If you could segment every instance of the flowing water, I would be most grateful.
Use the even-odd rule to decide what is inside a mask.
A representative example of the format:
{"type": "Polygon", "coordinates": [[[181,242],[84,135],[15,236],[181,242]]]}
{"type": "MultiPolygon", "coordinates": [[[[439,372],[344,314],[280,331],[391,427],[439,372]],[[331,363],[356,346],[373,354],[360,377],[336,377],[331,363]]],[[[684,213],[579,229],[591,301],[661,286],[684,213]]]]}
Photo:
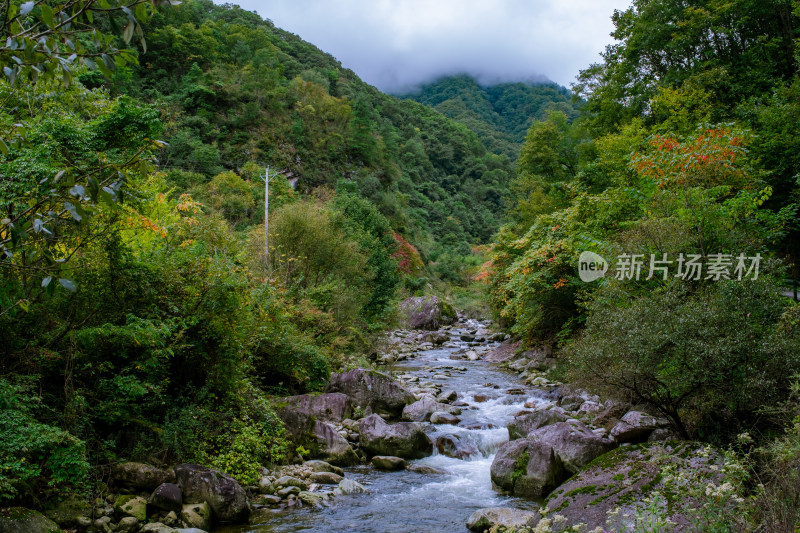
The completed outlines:
{"type": "Polygon", "coordinates": [[[447,474],[422,474],[410,471],[382,472],[368,466],[345,468],[346,475],[367,487],[369,493],[339,496],[321,508],[261,509],[253,512],[250,525],[245,528],[226,528],[225,533],[275,533],[307,531],[322,532],[438,532],[466,532],[465,522],[475,510],[486,507],[508,506],[535,509],[536,503],[503,495],[493,490],[490,479],[490,467],[496,451],[509,438],[506,426],[528,401],[537,404],[547,402],[543,391],[524,385],[512,374],[484,361],[450,360],[450,354],[466,347],[457,336],[476,327],[478,323],[467,323],[463,328],[450,330],[453,339],[441,348],[420,352],[412,358],[395,364],[391,367],[391,373],[411,375],[430,382],[442,384],[443,390],[456,390],[459,401],[465,402],[459,425],[433,425],[428,433],[434,442],[439,434],[455,434],[477,451],[464,460],[437,454],[412,462],[445,470],[447,474]],[[448,372],[446,379],[441,377],[442,372],[448,372]]]}

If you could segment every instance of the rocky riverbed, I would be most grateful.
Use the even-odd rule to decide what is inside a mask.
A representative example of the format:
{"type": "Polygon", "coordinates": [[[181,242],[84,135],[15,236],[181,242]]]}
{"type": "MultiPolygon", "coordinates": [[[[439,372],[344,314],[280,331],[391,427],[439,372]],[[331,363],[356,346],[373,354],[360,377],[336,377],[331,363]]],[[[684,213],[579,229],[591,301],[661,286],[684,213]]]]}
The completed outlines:
{"type": "MultiPolygon", "coordinates": [[[[110,482],[117,492],[89,509],[79,502],[50,516],[61,526],[86,532],[223,533],[316,531],[347,532],[485,531],[497,525],[507,531],[564,531],[580,523],[583,531],[597,530],[616,519],[612,532],[627,529],[640,501],[669,481],[663,473],[691,472],[691,483],[703,486],[720,482],[722,456],[709,448],[691,443],[664,442],[675,438],[666,421],[632,406],[609,402],[547,378],[556,361],[546,349],[523,351],[504,334],[493,332],[486,321],[461,320],[432,331],[400,330],[389,333],[377,358],[379,371],[360,368],[333,375],[324,393],[282,398],[275,406],[294,442],[301,445],[309,460],[303,463],[263,470],[258,486],[243,487],[224,473],[196,465],[179,465],[166,471],[132,462],[114,467],[110,482]]],[[[22,520],[0,522],[7,530],[22,533],[49,531],[56,525],[37,514],[23,520],[43,526],[38,529],[14,529],[22,520]]],[[[660,502],[672,523],[689,524],[677,502],[660,502]]]]}

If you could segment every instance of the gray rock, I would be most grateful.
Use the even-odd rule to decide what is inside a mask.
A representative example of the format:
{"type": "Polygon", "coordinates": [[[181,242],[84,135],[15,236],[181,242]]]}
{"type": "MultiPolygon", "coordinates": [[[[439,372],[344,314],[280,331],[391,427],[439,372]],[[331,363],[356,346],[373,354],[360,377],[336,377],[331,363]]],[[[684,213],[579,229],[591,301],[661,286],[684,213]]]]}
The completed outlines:
{"type": "Polygon", "coordinates": [[[120,495],[115,502],[114,507],[114,511],[119,517],[130,516],[135,517],[138,521],[142,522],[146,521],[147,517],[146,506],[147,508],[147,500],[141,496],[125,495],[120,495]]]}
{"type": "Polygon", "coordinates": [[[175,477],[173,472],[157,468],[153,466],[141,463],[129,462],[116,465],[111,469],[110,482],[111,486],[123,493],[130,493],[151,492],[161,484],[175,481],[175,477]]]}
{"type": "Polygon", "coordinates": [[[480,451],[471,443],[460,436],[455,434],[445,434],[437,437],[435,445],[440,454],[450,457],[461,459],[465,459],[480,455],[480,451]]]}
{"type": "Polygon", "coordinates": [[[284,499],[288,498],[291,495],[296,495],[300,493],[301,489],[296,486],[288,486],[277,491],[277,495],[284,499]]]}
{"type": "Polygon", "coordinates": [[[320,494],[306,491],[302,491],[297,495],[297,499],[307,505],[314,506],[320,506],[324,500],[324,496],[320,494]]]}
{"type": "Polygon", "coordinates": [[[260,498],[261,503],[269,505],[275,505],[279,504],[282,500],[279,496],[271,495],[262,495],[260,498]]]}
{"type": "Polygon", "coordinates": [[[504,508],[491,508],[479,509],[472,514],[467,521],[466,525],[469,530],[476,533],[482,533],[493,528],[506,528],[510,530],[515,530],[526,527],[532,527],[539,521],[540,517],[539,513],[534,511],[527,511],[502,507],[504,508]]]}
{"type": "Polygon", "coordinates": [[[206,531],[198,528],[176,528],[175,532],[180,533],[207,533],[206,531]]]}
{"type": "Polygon", "coordinates": [[[562,422],[542,427],[530,433],[529,437],[512,441],[499,448],[491,467],[491,477],[493,485],[497,488],[515,495],[538,498],[546,494],[591,461],[614,448],[616,444],[593,433],[577,420],[574,424],[562,422]]]}
{"type": "Polygon", "coordinates": [[[134,517],[130,517],[125,517],[120,520],[115,529],[116,532],[121,533],[133,533],[139,530],[139,521],[134,517]]]}
{"type": "Polygon", "coordinates": [[[292,486],[300,488],[302,490],[307,490],[309,484],[298,478],[290,476],[283,476],[277,479],[274,483],[275,487],[282,488],[292,486]]]}
{"type": "Polygon", "coordinates": [[[0,509],[0,532],[5,533],[61,533],[61,530],[56,523],[37,511],[30,510],[20,507],[11,507],[13,508],[0,509]]]}
{"type": "Polygon", "coordinates": [[[514,358],[517,351],[521,346],[521,342],[516,342],[514,343],[504,343],[499,346],[488,353],[484,359],[489,362],[506,362],[514,358]]]}
{"type": "Polygon", "coordinates": [[[201,502],[203,503],[183,504],[180,516],[181,520],[190,528],[195,528],[207,531],[210,531],[213,516],[211,508],[207,502],[201,502]]]}
{"type": "Polygon", "coordinates": [[[498,451],[491,466],[491,479],[493,487],[513,495],[537,498],[541,497],[557,486],[569,476],[562,464],[557,458],[551,446],[539,444],[529,439],[519,439],[509,442],[502,446],[498,451]]]}
{"type": "Polygon", "coordinates": [[[410,459],[421,458],[431,454],[433,449],[433,444],[423,430],[420,424],[409,422],[403,422],[390,425],[377,415],[371,415],[360,420],[359,427],[360,432],[359,441],[361,448],[371,455],[390,455],[410,459]]]}
{"type": "Polygon", "coordinates": [[[315,472],[311,474],[310,479],[312,482],[322,484],[337,485],[344,477],[331,472],[315,472]]]}
{"type": "Polygon", "coordinates": [[[456,314],[452,307],[438,299],[436,296],[426,296],[422,297],[412,297],[405,300],[399,304],[398,309],[403,315],[407,326],[411,329],[434,330],[438,329],[441,325],[450,324],[454,322],[456,318],[456,314]]]}
{"type": "Polygon", "coordinates": [[[359,368],[338,374],[333,374],[326,389],[327,393],[340,392],[349,396],[355,405],[364,409],[369,408],[375,413],[382,413],[391,416],[400,416],[405,406],[416,399],[391,377],[376,371],[359,368]]]}
{"type": "Polygon", "coordinates": [[[140,533],[177,533],[178,530],[159,522],[149,523],[144,525],[140,531],[140,533]]]}
{"type": "Polygon", "coordinates": [[[438,402],[445,403],[451,403],[457,400],[458,394],[453,390],[446,390],[439,394],[436,398],[438,402]]]}
{"type": "Polygon", "coordinates": [[[454,415],[447,412],[437,411],[432,413],[430,417],[430,422],[433,424],[446,424],[455,425],[459,423],[461,419],[454,415]]]}
{"type": "Polygon", "coordinates": [[[335,428],[328,423],[316,420],[313,424],[308,440],[306,441],[312,456],[329,463],[344,466],[348,466],[360,463],[355,452],[345,438],[337,432],[335,428]]]}
{"type": "Polygon", "coordinates": [[[215,518],[220,521],[237,523],[246,522],[250,513],[250,507],[247,495],[242,487],[236,480],[224,473],[214,469],[192,464],[182,464],[175,467],[175,472],[178,484],[183,492],[184,503],[200,503],[206,500],[211,508],[215,518]]]}
{"type": "Polygon", "coordinates": [[[112,533],[113,530],[111,526],[111,518],[108,516],[102,516],[94,521],[93,524],[94,528],[103,532],[104,533],[112,533]]]}
{"type": "Polygon", "coordinates": [[[638,411],[628,411],[622,418],[611,430],[610,434],[612,438],[618,442],[628,442],[633,443],[646,441],[651,433],[656,429],[667,426],[668,422],[659,419],[651,415],[638,411]]]}
{"type": "Polygon", "coordinates": [[[426,465],[414,464],[410,464],[405,468],[409,471],[421,474],[429,475],[430,474],[436,475],[440,475],[449,474],[446,470],[426,465]]]}
{"type": "Polygon", "coordinates": [[[654,493],[675,495],[667,508],[665,497],[661,499],[663,516],[675,522],[675,531],[693,531],[696,524],[688,515],[688,509],[701,507],[703,503],[683,495],[688,483],[703,487],[709,483],[718,484],[722,482],[722,454],[704,444],[689,442],[663,444],[657,443],[621,447],[598,458],[548,496],[545,506],[566,518],[565,530],[578,523],[586,524],[585,530],[591,530],[597,527],[610,531],[628,531],[628,524],[616,523],[607,524],[608,511],[619,509],[619,517],[636,515],[636,505],[641,508],[643,500],[654,493]]]}
{"type": "Polygon", "coordinates": [[[330,464],[324,461],[318,460],[311,460],[303,462],[303,466],[311,469],[312,472],[330,472],[336,474],[340,476],[344,476],[344,471],[340,468],[336,466],[330,464]]]}
{"type": "Polygon", "coordinates": [[[357,482],[353,480],[348,478],[344,478],[339,484],[337,490],[342,494],[353,494],[364,493],[368,491],[364,486],[357,482]]]}
{"type": "Polygon", "coordinates": [[[370,462],[377,468],[381,470],[393,471],[398,470],[403,470],[406,466],[406,461],[400,457],[390,456],[373,456],[370,462]]]}
{"type": "Polygon", "coordinates": [[[529,433],[544,426],[560,422],[566,421],[567,417],[561,410],[553,409],[536,411],[518,416],[508,425],[509,439],[514,440],[527,437],[529,433]]]}
{"type": "Polygon", "coordinates": [[[297,428],[305,428],[309,418],[331,422],[340,422],[352,415],[352,402],[347,395],[336,392],[314,395],[308,394],[283,398],[276,402],[277,412],[289,432],[297,428]]]}
{"type": "Polygon", "coordinates": [[[528,438],[553,447],[558,458],[568,472],[575,473],[597,457],[613,449],[617,446],[613,441],[601,437],[595,434],[579,421],[573,423],[561,422],[542,427],[530,433],[528,438]]]}
{"type": "Polygon", "coordinates": [[[172,527],[176,527],[180,525],[177,514],[173,511],[171,511],[161,518],[161,522],[168,526],[172,527]]]}
{"type": "Polygon", "coordinates": [[[577,394],[570,394],[572,395],[567,395],[561,398],[558,403],[559,406],[566,411],[577,411],[584,402],[585,401],[583,397],[577,394]]]}
{"type": "Polygon", "coordinates": [[[429,342],[435,346],[439,346],[444,344],[451,338],[445,333],[436,331],[425,335],[422,339],[426,342],[429,342]]]}
{"type": "Polygon", "coordinates": [[[427,394],[422,396],[419,400],[407,406],[403,409],[402,416],[404,420],[416,422],[422,422],[428,420],[432,413],[439,411],[451,413],[458,409],[447,404],[437,402],[432,395],[427,394]]]}
{"type": "Polygon", "coordinates": [[[183,504],[182,493],[178,485],[171,483],[164,483],[155,489],[147,501],[148,505],[167,511],[173,511],[180,514],[183,504]]]}

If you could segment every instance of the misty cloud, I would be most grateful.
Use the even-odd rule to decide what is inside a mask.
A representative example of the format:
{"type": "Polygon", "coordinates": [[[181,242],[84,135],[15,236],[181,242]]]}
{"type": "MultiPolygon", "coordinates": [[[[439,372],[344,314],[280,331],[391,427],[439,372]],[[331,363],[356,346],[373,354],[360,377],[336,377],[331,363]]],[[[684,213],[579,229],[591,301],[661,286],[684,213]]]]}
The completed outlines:
{"type": "Polygon", "coordinates": [[[538,81],[549,79],[566,86],[573,82],[579,70],[599,60],[599,53],[613,40],[609,35],[613,28],[610,19],[614,9],[627,9],[630,0],[398,0],[242,0],[239,5],[270,19],[279,27],[296,34],[334,56],[363,79],[384,91],[395,92],[404,90],[442,75],[461,73],[473,74],[483,83],[525,80],[538,81]]]}

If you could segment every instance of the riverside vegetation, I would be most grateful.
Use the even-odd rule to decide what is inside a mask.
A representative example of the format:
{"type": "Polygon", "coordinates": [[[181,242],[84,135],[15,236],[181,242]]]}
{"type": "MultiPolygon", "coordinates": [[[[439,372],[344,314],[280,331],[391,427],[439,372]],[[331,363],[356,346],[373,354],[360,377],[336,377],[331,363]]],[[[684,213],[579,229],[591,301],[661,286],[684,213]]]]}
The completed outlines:
{"type": "MultiPolygon", "coordinates": [[[[640,0],[613,15],[615,44],[577,78],[572,101],[557,87],[520,84],[483,88],[465,76],[441,80],[402,100],[379,92],[312,45],[245,10],[196,0],[173,6],[166,2],[72,0],[4,4],[0,129],[0,497],[2,526],[26,517],[36,532],[57,526],[30,511],[77,505],[62,525],[84,529],[129,531],[242,519],[254,487],[282,501],[319,502],[310,480],[338,481],[341,493],[361,490],[333,466],[282,466],[311,455],[348,465],[373,456],[424,455],[433,451],[420,427],[383,423],[424,399],[371,370],[384,332],[410,311],[434,315],[420,326],[435,329],[456,315],[437,299],[410,300],[399,313],[398,301],[430,292],[479,314],[485,299],[497,325],[514,337],[504,348],[529,387],[553,390],[553,405],[571,416],[515,422],[516,437],[498,451],[491,475],[497,489],[546,500],[546,509],[504,522],[506,528],[559,531],[590,521],[617,530],[794,531],[800,520],[800,397],[800,306],[785,296],[787,276],[797,278],[798,249],[800,4],[795,0],[691,2],[640,0]],[[623,254],[762,256],[758,280],[666,279],[579,281],[576,267],[582,250],[609,258],[623,254]],[[284,404],[326,388],[327,410],[363,402],[333,427],[316,415],[298,419],[284,404]],[[263,250],[263,174],[267,164],[281,172],[270,182],[270,260],[263,250]],[[591,516],[591,502],[616,500],[628,515],[591,516]],[[152,492],[175,491],[209,509],[187,510],[152,492]],[[611,487],[629,474],[639,481],[638,495],[622,497],[611,487]],[[576,438],[598,453],[576,460],[561,448],[576,438]],[[542,479],[532,465],[546,445],[553,450],[542,479]],[[645,441],[657,431],[659,444],[608,452],[620,443],[645,441]],[[364,383],[381,383],[376,399],[359,393],[364,383]],[[155,505],[161,523],[142,526],[155,505]],[[341,434],[358,436],[360,457],[341,434]],[[655,472],[640,472],[648,461],[662,466],[655,472]],[[694,476],[680,465],[704,465],[694,476]],[[640,428],[628,439],[624,424],[640,428]]],[[[437,421],[446,425],[454,398],[436,399],[437,421]]],[[[427,349],[449,341],[441,331],[425,339],[427,349]]],[[[477,531],[508,511],[470,522],[477,531]]],[[[402,464],[390,457],[377,462],[390,469],[402,464]]]]}

